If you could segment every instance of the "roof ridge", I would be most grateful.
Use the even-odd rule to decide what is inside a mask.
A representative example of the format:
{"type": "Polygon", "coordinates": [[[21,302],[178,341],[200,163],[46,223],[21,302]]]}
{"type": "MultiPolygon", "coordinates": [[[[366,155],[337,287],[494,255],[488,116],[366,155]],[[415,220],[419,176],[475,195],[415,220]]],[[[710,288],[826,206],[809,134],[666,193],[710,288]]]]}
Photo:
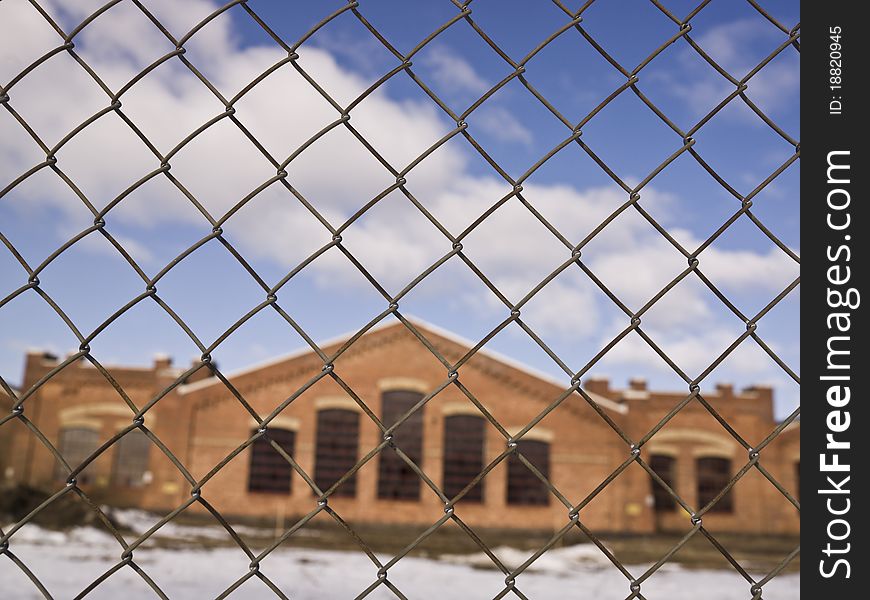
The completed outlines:
{"type": "MultiPolygon", "coordinates": [[[[477,353],[540,381],[567,390],[566,383],[553,376],[494,350],[482,347],[477,353]]],[[[415,326],[434,334],[462,347],[471,348],[475,347],[476,343],[454,332],[415,316],[408,315],[402,317],[415,326]]],[[[265,368],[293,360],[313,352],[312,348],[301,348],[291,352],[239,369],[224,375],[228,379],[250,374],[265,368]]],[[[586,394],[598,404],[620,413],[625,413],[629,410],[627,406],[585,389],[586,394]]],[[[185,394],[217,384],[221,381],[215,376],[189,384],[182,384],[176,388],[180,394],[185,394]]],[[[344,343],[359,333],[357,330],[327,339],[318,346],[323,347],[344,343]]],[[[360,338],[371,333],[405,325],[401,320],[387,323],[378,323],[365,332],[360,338]]]]}

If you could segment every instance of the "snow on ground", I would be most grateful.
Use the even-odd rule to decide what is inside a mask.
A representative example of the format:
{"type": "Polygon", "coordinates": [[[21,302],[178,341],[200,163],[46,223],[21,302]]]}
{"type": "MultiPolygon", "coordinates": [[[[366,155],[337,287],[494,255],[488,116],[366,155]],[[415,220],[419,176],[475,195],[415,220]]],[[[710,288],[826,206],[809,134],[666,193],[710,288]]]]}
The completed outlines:
{"type": "MultiPolygon", "coordinates": [[[[93,528],[77,528],[63,534],[27,524],[11,538],[9,549],[35,573],[55,599],[74,597],[91,582],[120,561],[120,547],[114,538],[93,528]]],[[[354,598],[377,579],[377,568],[363,553],[282,547],[263,560],[260,569],[292,600],[340,600],[354,598]]],[[[528,599],[620,600],[629,595],[629,582],[590,544],[551,549],[517,578],[517,586],[528,599]]],[[[182,600],[214,598],[248,572],[249,561],[241,549],[230,547],[206,549],[137,548],[133,559],[170,598],[182,600]]],[[[449,555],[438,559],[407,556],[389,570],[389,580],[410,599],[482,600],[492,598],[504,588],[504,575],[489,567],[489,559],[482,555],[449,555]]],[[[733,571],[689,570],[667,564],[642,585],[642,593],[649,600],[746,600],[751,597],[748,584],[733,571]]],[[[132,568],[124,566],[87,596],[96,599],[148,600],[158,597],[132,568]]],[[[27,600],[43,597],[8,556],[0,556],[0,596],[5,600],[27,600]]],[[[791,574],[779,576],[765,587],[765,600],[794,600],[799,598],[799,575],[791,574]]],[[[255,600],[276,598],[273,592],[253,577],[236,590],[229,598],[255,600]]],[[[163,531],[164,535],[190,535],[193,529],[204,537],[220,535],[220,529],[169,524],[178,529],[163,531]]],[[[511,568],[523,562],[530,553],[504,547],[493,550],[511,568]]],[[[132,513],[122,519],[137,531],[153,524],[132,513]]],[[[376,600],[396,598],[382,585],[368,597],[376,600]]],[[[647,566],[628,566],[632,575],[639,576],[647,566]]],[[[378,557],[385,563],[390,557],[378,557]]]]}
{"type": "MultiPolygon", "coordinates": [[[[158,539],[186,540],[197,539],[226,540],[228,534],[222,527],[214,525],[193,525],[170,520],[155,532],[154,537],[158,539]]],[[[118,527],[126,528],[138,534],[144,533],[154,526],[159,520],[157,516],[146,511],[135,509],[110,509],[103,507],[118,527]]],[[[234,531],[242,536],[261,537],[269,532],[263,528],[251,527],[237,524],[232,526],[234,531]]],[[[304,535],[311,534],[312,532],[303,529],[296,532],[304,535]]]]}
{"type": "MultiPolygon", "coordinates": [[[[567,572],[580,567],[597,567],[602,568],[613,565],[598,548],[591,544],[581,544],[568,547],[551,550],[542,555],[526,569],[530,572],[543,572],[560,573],[567,572]]],[[[508,569],[515,569],[524,563],[529,557],[531,552],[505,546],[500,546],[490,549],[508,569]]],[[[494,568],[492,560],[484,552],[468,555],[448,555],[440,557],[440,560],[453,564],[467,565],[480,569],[494,568]]]]}

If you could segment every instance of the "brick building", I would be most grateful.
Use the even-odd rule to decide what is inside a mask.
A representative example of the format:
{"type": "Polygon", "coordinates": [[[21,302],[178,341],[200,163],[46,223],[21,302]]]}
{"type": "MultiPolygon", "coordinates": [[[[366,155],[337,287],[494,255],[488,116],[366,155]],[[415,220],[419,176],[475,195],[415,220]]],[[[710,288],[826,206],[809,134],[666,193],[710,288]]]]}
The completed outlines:
{"type": "MultiPolygon", "coordinates": [[[[106,374],[85,360],[53,373],[62,360],[39,353],[27,354],[22,391],[45,379],[24,403],[26,415],[73,467],[126,428],[127,432],[77,475],[78,484],[95,498],[108,503],[166,512],[190,500],[192,485],[223,464],[202,486],[202,497],[224,515],[262,517],[303,515],[315,508],[317,498],[306,480],[262,435],[239,452],[235,450],[260,427],[252,413],[264,417],[286,404],[268,425],[269,436],[324,492],[382,443],[384,436],[372,416],[391,424],[431,393],[443,388],[393,432],[393,442],[448,498],[459,494],[483,468],[506,452],[506,435],[515,435],[565,393],[566,384],[483,349],[461,366],[459,382],[506,430],[501,433],[457,385],[448,381],[446,367],[406,328],[398,323],[369,330],[335,360],[334,371],[364,406],[323,369],[323,360],[310,349],[227,375],[234,391],[204,368],[165,392],[186,370],[173,367],[169,358],[158,357],[151,368],[105,367],[106,374]],[[133,405],[140,408],[159,398],[145,413],[144,425],[184,465],[186,476],[146,434],[130,428],[134,411],[105,376],[110,374],[133,405]]],[[[571,503],[579,503],[631,455],[627,444],[604,419],[609,419],[637,441],[686,396],[686,392],[655,392],[636,379],[625,389],[613,389],[606,380],[589,379],[582,384],[595,406],[575,392],[521,437],[517,448],[571,503]]],[[[694,399],[643,446],[642,456],[691,506],[702,507],[748,462],[748,451],[694,399]]],[[[329,496],[329,504],[350,523],[431,524],[443,515],[444,502],[396,452],[387,447],[344,480],[329,496]]],[[[556,529],[566,524],[567,510],[520,460],[509,454],[456,503],[456,511],[469,526],[556,529]]],[[[631,464],[580,511],[581,520],[595,531],[648,533],[659,530],[687,530],[688,516],[638,464],[631,464]]],[[[709,529],[757,533],[797,533],[800,519],[794,507],[754,468],[703,519],[709,529]]],[[[57,490],[70,473],[18,418],[0,426],[0,472],[6,481],[57,490]]],[[[759,443],[776,427],[771,389],[760,387],[737,391],[725,385],[703,390],[704,398],[748,443],[759,443]]],[[[762,452],[762,465],[787,489],[798,495],[799,423],[794,423],[762,452]]],[[[423,322],[413,324],[450,364],[465,356],[472,344],[423,322]]],[[[348,339],[322,344],[326,356],[336,352],[348,339]]],[[[196,502],[188,510],[205,510],[196,502]]]]}

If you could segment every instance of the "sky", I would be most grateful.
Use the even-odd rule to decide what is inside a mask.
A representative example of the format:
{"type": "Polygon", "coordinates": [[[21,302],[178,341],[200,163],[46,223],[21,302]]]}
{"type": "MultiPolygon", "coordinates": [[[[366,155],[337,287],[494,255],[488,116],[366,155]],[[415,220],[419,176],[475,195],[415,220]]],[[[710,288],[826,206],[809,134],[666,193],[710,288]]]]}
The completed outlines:
{"type": "MultiPolygon", "coordinates": [[[[295,154],[310,138],[342,116],[304,76],[286,62],[234,102],[236,117],[263,145],[259,149],[225,117],[172,154],[171,178],[159,172],[106,211],[105,227],[150,278],[213,230],[203,211],[222,221],[223,236],[270,287],[333,238],[323,220],[337,227],[396,182],[396,177],[341,123],[295,154]],[[263,151],[283,162],[297,197],[276,181],[238,207],[240,201],[277,174],[263,151]]],[[[414,54],[410,70],[453,114],[440,107],[401,69],[352,107],[349,122],[397,173],[457,126],[454,120],[514,70],[447,1],[361,0],[358,11],[403,56],[452,19],[451,24],[414,54]]],[[[524,200],[573,245],[581,241],[629,198],[627,193],[575,143],[562,144],[573,132],[514,77],[464,118],[469,133],[508,177],[517,180],[556,148],[562,148],[522,181],[524,200]]],[[[469,17],[508,57],[518,62],[554,32],[565,30],[525,63],[525,79],[573,125],[627,81],[570,23],[571,19],[554,1],[474,0],[469,17]]],[[[393,189],[341,232],[342,244],[391,295],[452,250],[452,242],[399,190],[393,189]]],[[[207,346],[266,297],[262,288],[220,241],[212,238],[171,268],[157,283],[157,293],[207,346]]],[[[511,303],[517,302],[571,256],[570,250],[514,195],[462,239],[463,252],[511,303]]],[[[522,319],[573,371],[579,370],[629,324],[629,317],[574,264],[560,273],[522,307],[522,319]]],[[[86,336],[145,289],[142,278],[105,238],[96,231],[78,240],[39,272],[40,286],[86,336]]],[[[687,259],[631,206],[611,221],[581,250],[583,263],[630,311],[639,309],[687,267],[687,259]]],[[[278,290],[278,304],[316,341],[356,331],[387,308],[388,302],[338,248],[332,246],[278,290]]],[[[514,187],[461,135],[454,135],[406,173],[405,189],[452,235],[457,236],[514,187]]],[[[745,324],[693,274],[672,288],[642,318],[642,328],[690,377],[699,376],[745,329],[745,324]]],[[[131,185],[160,167],[160,162],[115,112],[107,111],[56,150],[57,165],[97,211],[111,204],[131,185]]],[[[737,308],[751,317],[798,277],[799,265],[744,214],[698,255],[700,270],[737,308]]],[[[32,268],[94,223],[94,214],[57,174],[44,167],[0,196],[0,231],[32,268]]],[[[739,203],[685,151],[641,188],[639,206],[691,253],[741,208],[739,203]]],[[[163,154],[226,109],[175,55],[122,93],[122,111],[163,154]]],[[[402,63],[346,9],[297,47],[298,65],[342,108],[402,63]]],[[[625,90],[582,126],[582,140],[630,189],[640,183],[684,143],[632,90],[625,90]]],[[[694,150],[738,193],[746,195],[793,157],[795,148],[737,98],[694,133],[694,150]]],[[[8,102],[50,148],[111,101],[67,53],[59,52],[14,83],[8,102]]],[[[228,99],[288,55],[241,6],[231,7],[188,39],[184,56],[228,99]]],[[[510,309],[455,255],[400,299],[400,311],[478,342],[510,315],[510,309]]],[[[113,92],[175,47],[131,1],[122,0],[76,34],[75,49],[113,92]]],[[[682,130],[688,130],[735,89],[683,39],[677,39],[639,72],[637,88],[682,130]]],[[[739,80],[788,39],[747,2],[713,0],[692,19],[691,37],[708,55],[739,80]]],[[[147,297],[99,333],[90,344],[93,357],[105,364],[149,365],[156,354],[168,354],[182,367],[201,352],[157,303],[147,297]]],[[[679,30],[648,0],[599,0],[584,10],[582,28],[629,72],[679,30]]],[[[80,344],[39,293],[29,290],[0,306],[0,376],[13,385],[20,384],[24,352],[34,348],[66,355],[80,344]]],[[[27,0],[1,0],[0,5],[0,85],[7,87],[18,73],[63,41],[27,0]]],[[[304,347],[305,341],[269,306],[239,327],[211,353],[224,373],[304,347]]],[[[792,139],[799,140],[798,51],[789,46],[749,80],[746,95],[792,139]]],[[[779,418],[798,406],[798,385],[750,338],[701,382],[703,392],[719,382],[774,385],[779,418]]],[[[587,374],[609,377],[620,388],[632,377],[646,378],[654,389],[683,390],[687,384],[634,332],[614,346],[587,374]]],[[[796,160],[753,198],[752,212],[794,255],[799,255],[799,167],[796,160]]],[[[289,46],[345,2],[249,0],[248,5],[289,46]]],[[[759,320],[757,333],[795,373],[799,373],[799,287],[759,320]]],[[[0,110],[0,190],[46,158],[45,154],[7,110],[0,110]]],[[[485,346],[569,383],[570,377],[514,322],[485,346]]],[[[208,0],[143,2],[177,40],[218,6],[208,0]]],[[[39,0],[47,13],[68,33],[103,2],[39,0]]],[[[0,298],[27,284],[27,272],[8,249],[0,246],[0,298]]],[[[799,21],[798,2],[765,1],[763,7],[789,30],[799,21]]],[[[693,10],[694,2],[663,2],[679,18],[693,10]]]]}

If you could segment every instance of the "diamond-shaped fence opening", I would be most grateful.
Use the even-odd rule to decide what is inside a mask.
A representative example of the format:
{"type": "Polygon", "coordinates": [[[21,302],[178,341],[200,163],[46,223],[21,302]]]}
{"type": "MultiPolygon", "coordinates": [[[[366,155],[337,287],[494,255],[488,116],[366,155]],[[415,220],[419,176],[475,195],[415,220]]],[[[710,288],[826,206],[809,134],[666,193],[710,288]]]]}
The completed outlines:
{"type": "Polygon", "coordinates": [[[607,2],[488,5],[450,0],[433,4],[353,2],[294,7],[257,0],[197,1],[189,7],[154,1],[3,0],[0,45],[0,241],[3,254],[0,449],[0,571],[9,597],[371,597],[513,597],[680,598],[706,577],[729,598],[791,598],[799,517],[799,407],[790,399],[800,378],[779,334],[795,317],[800,266],[791,205],[799,147],[795,117],[800,28],[757,3],[698,3],[681,16],[667,3],[637,0],[632,8],[607,2]],[[712,379],[721,375],[770,382],[741,389],[712,379]],[[635,375],[626,389],[613,388],[601,372],[635,375]],[[27,349],[23,380],[13,383],[21,352],[27,349]],[[158,350],[184,353],[181,367],[158,350]],[[701,571],[674,571],[675,562],[701,571]]]}

